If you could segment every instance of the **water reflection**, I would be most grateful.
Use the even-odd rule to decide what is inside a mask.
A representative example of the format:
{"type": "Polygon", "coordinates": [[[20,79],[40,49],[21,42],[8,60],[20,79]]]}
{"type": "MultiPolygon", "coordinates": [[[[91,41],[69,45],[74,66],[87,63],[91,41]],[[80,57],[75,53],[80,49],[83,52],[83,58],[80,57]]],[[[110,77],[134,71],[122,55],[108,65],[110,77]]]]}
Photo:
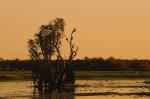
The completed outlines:
{"type": "Polygon", "coordinates": [[[71,87],[64,89],[46,90],[41,90],[35,89],[31,86],[33,86],[32,81],[25,81],[7,82],[0,82],[0,99],[93,99],[113,99],[111,98],[117,99],[121,99],[119,98],[126,99],[149,99],[150,97],[150,84],[146,84],[142,82],[147,81],[149,81],[149,79],[135,79],[123,80],[125,79],[117,80],[113,80],[109,79],[111,80],[76,80],[75,85],[76,83],[76,87],[71,87]]]}
{"type": "Polygon", "coordinates": [[[75,87],[69,87],[67,88],[60,89],[48,90],[40,90],[36,88],[34,88],[33,93],[33,98],[31,99],[75,99],[75,87]]]}

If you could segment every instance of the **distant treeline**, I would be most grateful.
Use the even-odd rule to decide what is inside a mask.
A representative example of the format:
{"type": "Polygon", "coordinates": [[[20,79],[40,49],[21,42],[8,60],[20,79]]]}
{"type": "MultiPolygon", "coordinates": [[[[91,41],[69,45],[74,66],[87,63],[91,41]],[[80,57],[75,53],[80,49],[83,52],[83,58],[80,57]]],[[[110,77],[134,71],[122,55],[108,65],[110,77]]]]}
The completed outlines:
{"type": "MultiPolygon", "coordinates": [[[[79,71],[109,71],[126,70],[142,70],[140,71],[146,70],[146,71],[150,70],[150,60],[146,60],[132,59],[133,60],[125,59],[116,59],[112,57],[106,59],[102,58],[91,58],[85,57],[84,59],[80,59],[74,60],[72,64],[74,69],[74,70],[79,71]]],[[[23,60],[16,59],[14,60],[5,60],[1,59],[0,62],[0,70],[3,71],[11,71],[26,70],[30,70],[34,69],[39,66],[44,65],[43,63],[42,65],[42,61],[23,60]]],[[[53,65],[54,64],[58,65],[56,61],[53,61],[53,65]]]]}

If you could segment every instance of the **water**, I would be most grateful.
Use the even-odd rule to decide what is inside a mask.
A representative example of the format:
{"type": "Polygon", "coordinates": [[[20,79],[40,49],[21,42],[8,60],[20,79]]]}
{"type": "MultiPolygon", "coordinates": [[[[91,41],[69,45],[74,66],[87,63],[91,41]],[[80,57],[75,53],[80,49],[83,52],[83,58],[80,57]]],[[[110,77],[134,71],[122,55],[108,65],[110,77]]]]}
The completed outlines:
{"type": "Polygon", "coordinates": [[[150,84],[148,84],[142,83],[146,80],[142,79],[141,80],[135,79],[122,80],[124,79],[117,80],[111,79],[109,80],[76,80],[76,87],[68,90],[63,90],[60,92],[59,92],[56,90],[50,93],[48,93],[48,92],[44,94],[33,89],[32,85],[33,87],[32,81],[20,81],[4,82],[0,82],[0,99],[150,99],[150,84]]]}

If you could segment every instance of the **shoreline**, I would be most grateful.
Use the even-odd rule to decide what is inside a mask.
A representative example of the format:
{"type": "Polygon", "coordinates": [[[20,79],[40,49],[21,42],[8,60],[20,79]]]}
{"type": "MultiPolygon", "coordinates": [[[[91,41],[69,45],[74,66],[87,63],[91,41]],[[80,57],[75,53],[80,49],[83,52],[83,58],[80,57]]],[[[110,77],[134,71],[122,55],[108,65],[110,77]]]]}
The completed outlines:
{"type": "MultiPolygon", "coordinates": [[[[76,70],[75,75],[76,80],[116,80],[114,79],[118,80],[121,79],[119,80],[124,79],[143,79],[150,80],[150,72],[148,71],[77,71],[76,70]]],[[[32,80],[32,75],[31,71],[0,71],[0,82],[3,81],[13,81],[17,80],[17,81],[21,80],[22,82],[22,80],[26,81],[28,80],[32,80]]]]}

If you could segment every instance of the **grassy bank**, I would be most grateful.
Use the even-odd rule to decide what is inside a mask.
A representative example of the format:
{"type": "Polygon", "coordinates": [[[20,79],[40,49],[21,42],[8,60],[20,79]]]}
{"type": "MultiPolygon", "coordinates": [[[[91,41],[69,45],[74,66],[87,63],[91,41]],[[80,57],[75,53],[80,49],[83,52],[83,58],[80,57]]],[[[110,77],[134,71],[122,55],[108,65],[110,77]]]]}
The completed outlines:
{"type": "MultiPolygon", "coordinates": [[[[99,79],[114,78],[114,79],[121,78],[141,78],[139,79],[146,78],[150,78],[150,72],[148,71],[76,71],[75,74],[76,79],[99,79]]],[[[30,80],[32,75],[31,72],[32,71],[0,71],[0,81],[19,80],[30,80]]]]}
{"type": "Polygon", "coordinates": [[[76,78],[79,79],[98,79],[113,78],[115,79],[120,78],[142,78],[140,79],[145,78],[150,78],[150,72],[148,71],[80,71],[76,72],[76,78]]]}
{"type": "Polygon", "coordinates": [[[9,80],[7,81],[12,80],[30,80],[32,76],[31,71],[0,71],[0,81],[6,81],[9,80]]]}

